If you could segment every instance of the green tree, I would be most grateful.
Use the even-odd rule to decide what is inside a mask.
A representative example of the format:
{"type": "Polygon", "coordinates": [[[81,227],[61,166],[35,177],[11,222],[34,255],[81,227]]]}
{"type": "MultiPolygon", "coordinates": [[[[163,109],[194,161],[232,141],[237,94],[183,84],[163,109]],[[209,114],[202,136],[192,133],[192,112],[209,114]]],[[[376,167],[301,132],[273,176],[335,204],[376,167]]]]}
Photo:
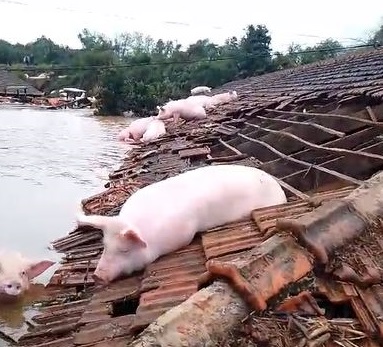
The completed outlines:
{"type": "Polygon", "coordinates": [[[271,51],[270,45],[271,41],[271,37],[267,28],[263,25],[258,25],[255,27],[252,25],[248,25],[245,36],[241,39],[240,43],[241,53],[242,57],[240,63],[239,63],[242,77],[246,77],[254,75],[261,74],[270,70],[272,64],[271,51]]]}
{"type": "Polygon", "coordinates": [[[372,44],[378,44],[383,45],[383,24],[382,24],[379,29],[378,29],[374,32],[372,36],[369,40],[369,43],[372,44]]]}
{"type": "MultiPolygon", "coordinates": [[[[33,69],[35,73],[50,72],[51,65],[55,67],[53,76],[44,87],[44,91],[49,92],[53,89],[71,86],[81,88],[98,95],[100,102],[99,109],[101,114],[117,114],[128,109],[143,115],[155,111],[155,106],[164,103],[170,99],[182,98],[190,94],[190,89],[198,85],[206,85],[214,87],[235,79],[262,74],[267,72],[296,66],[337,56],[345,49],[339,42],[330,38],[311,47],[303,48],[299,45],[292,43],[285,55],[277,51],[272,58],[271,46],[271,37],[265,25],[248,25],[242,37],[229,37],[223,45],[218,45],[206,38],[198,40],[184,49],[175,41],[156,40],[139,32],[123,33],[113,38],[109,38],[99,33],[84,29],[77,35],[82,45],[81,49],[73,49],[57,44],[43,36],[25,45],[18,44],[14,45],[0,39],[0,64],[10,65],[21,70],[17,72],[22,77],[26,68],[22,61],[25,56],[33,57],[33,69]],[[64,79],[57,78],[58,75],[66,75],[64,79]]],[[[382,42],[383,26],[370,39],[382,42]]],[[[33,75],[32,68],[28,65],[28,74],[33,75]]]]}

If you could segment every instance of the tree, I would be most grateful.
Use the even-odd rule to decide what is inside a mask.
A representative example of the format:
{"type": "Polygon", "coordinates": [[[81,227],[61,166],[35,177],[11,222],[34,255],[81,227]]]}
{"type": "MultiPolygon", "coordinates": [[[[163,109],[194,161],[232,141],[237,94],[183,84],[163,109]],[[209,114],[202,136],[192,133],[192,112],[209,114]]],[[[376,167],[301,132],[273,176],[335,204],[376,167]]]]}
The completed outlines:
{"type": "Polygon", "coordinates": [[[383,45],[383,23],[378,30],[376,30],[372,36],[369,41],[370,44],[378,44],[383,45]]]}
{"type": "Polygon", "coordinates": [[[246,34],[241,40],[240,45],[242,58],[240,62],[240,68],[242,71],[241,76],[246,77],[263,73],[269,70],[271,66],[271,50],[270,46],[271,40],[268,29],[263,25],[257,25],[255,28],[253,25],[249,25],[246,30],[246,34]]]}
{"type": "MultiPolygon", "coordinates": [[[[39,71],[35,73],[50,72],[50,66],[55,65],[53,77],[49,79],[43,91],[49,92],[53,89],[71,86],[80,88],[97,94],[100,99],[99,109],[101,114],[117,114],[129,109],[143,116],[155,111],[155,106],[165,103],[169,98],[176,99],[190,95],[190,89],[198,85],[218,86],[235,79],[262,74],[267,72],[296,66],[337,56],[344,49],[338,41],[331,39],[325,40],[312,47],[303,48],[293,42],[285,55],[277,51],[272,59],[270,44],[271,37],[265,25],[248,25],[242,37],[229,37],[223,45],[218,45],[206,38],[198,40],[184,49],[175,41],[156,40],[139,32],[123,33],[111,39],[102,34],[84,29],[77,35],[83,48],[75,49],[55,44],[52,40],[43,36],[25,45],[18,44],[14,45],[0,39],[0,64],[20,66],[20,77],[25,69],[24,57],[28,57],[29,64],[39,71]],[[66,75],[66,79],[58,79],[57,75],[66,75]]],[[[381,27],[374,36],[377,40],[381,40],[383,31],[381,27]]]]}

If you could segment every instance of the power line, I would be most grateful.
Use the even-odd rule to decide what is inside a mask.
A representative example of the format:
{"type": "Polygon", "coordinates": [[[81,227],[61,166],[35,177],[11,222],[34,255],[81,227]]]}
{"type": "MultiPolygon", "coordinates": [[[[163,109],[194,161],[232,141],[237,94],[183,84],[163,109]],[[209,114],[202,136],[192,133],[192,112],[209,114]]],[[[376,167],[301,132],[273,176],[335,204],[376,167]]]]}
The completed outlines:
{"type": "MultiPolygon", "coordinates": [[[[360,42],[364,44],[366,44],[365,40],[363,40],[359,38],[340,37],[332,37],[330,38],[335,39],[339,41],[353,41],[360,42]]],[[[295,34],[293,35],[304,37],[310,37],[315,38],[328,39],[328,37],[321,36],[308,34],[295,34]]]]}
{"type": "MultiPolygon", "coordinates": [[[[122,19],[126,20],[126,19],[130,20],[139,21],[140,19],[136,17],[120,15],[121,14],[103,13],[90,10],[80,10],[62,7],[55,6],[50,8],[55,10],[69,12],[77,13],[81,12],[83,14],[85,13],[93,15],[104,16],[122,19]]],[[[191,27],[195,25],[185,22],[171,21],[157,21],[167,25],[171,25],[186,26],[191,27]]],[[[0,2],[17,5],[26,6],[32,6],[35,4],[29,3],[24,3],[19,1],[11,0],[0,0],[0,2]]],[[[217,26],[203,25],[217,30],[221,30],[224,28],[217,26]]]]}
{"type": "MultiPolygon", "coordinates": [[[[236,57],[225,57],[219,58],[196,60],[172,61],[163,61],[157,62],[121,64],[97,65],[85,65],[81,66],[59,65],[54,65],[42,67],[35,66],[23,67],[24,68],[18,67],[1,66],[0,71],[23,71],[27,72],[40,71],[73,71],[96,70],[102,70],[115,69],[139,67],[156,66],[179,65],[189,65],[197,63],[210,63],[222,61],[236,60],[236,57]]],[[[330,48],[307,50],[293,52],[294,55],[300,55],[323,52],[336,52],[345,51],[362,48],[372,47],[377,48],[377,46],[373,44],[368,44],[362,45],[338,48],[330,48]]],[[[275,53],[271,54],[266,52],[264,53],[249,54],[240,57],[249,58],[266,57],[270,55],[276,55],[275,53]]]]}

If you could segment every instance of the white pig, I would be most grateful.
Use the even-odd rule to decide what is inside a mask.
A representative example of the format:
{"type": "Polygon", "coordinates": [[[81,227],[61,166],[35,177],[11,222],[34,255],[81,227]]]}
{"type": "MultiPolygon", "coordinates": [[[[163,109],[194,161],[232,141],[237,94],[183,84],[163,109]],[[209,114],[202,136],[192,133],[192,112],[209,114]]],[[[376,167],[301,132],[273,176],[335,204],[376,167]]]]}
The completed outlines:
{"type": "Polygon", "coordinates": [[[229,91],[229,92],[217,94],[212,96],[212,103],[215,105],[224,103],[232,101],[238,98],[237,92],[235,91],[229,91]]]}
{"type": "Polygon", "coordinates": [[[137,141],[141,138],[147,129],[147,128],[149,124],[154,118],[155,117],[143,117],[145,118],[140,118],[135,120],[129,124],[128,128],[125,129],[120,132],[119,137],[122,141],[127,141],[130,139],[137,141]]]}
{"type": "Polygon", "coordinates": [[[127,141],[131,139],[132,139],[132,138],[129,127],[126,128],[120,131],[120,133],[118,135],[118,140],[121,141],[127,141]]]}
{"type": "Polygon", "coordinates": [[[34,261],[25,257],[18,252],[0,250],[0,297],[4,296],[16,298],[20,296],[29,289],[30,280],[38,276],[55,263],[48,260],[38,261],[34,261]]]}
{"type": "Polygon", "coordinates": [[[191,95],[195,95],[205,93],[209,93],[211,92],[211,88],[206,86],[198,86],[190,90],[191,94],[191,95]]]}
{"type": "Polygon", "coordinates": [[[203,107],[206,109],[213,108],[214,106],[214,100],[211,96],[201,95],[195,95],[193,96],[189,96],[186,100],[190,101],[203,107]]]}
{"type": "Polygon", "coordinates": [[[141,142],[149,142],[154,140],[158,138],[162,135],[166,134],[166,130],[164,122],[158,119],[153,119],[149,124],[146,131],[143,135],[141,140],[143,141],[141,142]]]}
{"type": "Polygon", "coordinates": [[[81,213],[77,216],[77,225],[89,225],[103,230],[104,249],[93,276],[96,281],[107,284],[123,274],[128,275],[135,271],[142,269],[162,255],[169,253],[189,244],[194,237],[196,233],[250,216],[252,210],[258,208],[285,203],[286,197],[279,183],[271,176],[265,172],[256,168],[237,165],[218,165],[197,168],[149,185],[137,191],[128,198],[118,216],[85,215],[81,213]]]}
{"type": "Polygon", "coordinates": [[[156,118],[160,120],[164,120],[168,119],[173,118],[176,124],[180,118],[187,120],[202,119],[206,118],[206,112],[204,107],[189,100],[185,99],[181,99],[179,100],[171,101],[167,103],[163,106],[156,106],[159,112],[156,118]]]}

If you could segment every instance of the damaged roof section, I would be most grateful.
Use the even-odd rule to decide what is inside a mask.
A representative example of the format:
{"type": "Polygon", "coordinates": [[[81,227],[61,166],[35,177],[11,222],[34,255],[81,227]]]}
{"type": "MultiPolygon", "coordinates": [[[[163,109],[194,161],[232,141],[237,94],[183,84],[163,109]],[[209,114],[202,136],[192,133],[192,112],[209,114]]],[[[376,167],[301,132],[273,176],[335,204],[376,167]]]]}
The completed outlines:
{"type": "MultiPolygon", "coordinates": [[[[360,233],[370,219],[367,214],[379,207],[369,206],[364,211],[357,203],[343,199],[365,180],[383,168],[382,131],[383,103],[379,91],[383,89],[383,50],[374,51],[349,56],[339,59],[230,83],[213,92],[236,89],[240,98],[230,104],[220,106],[209,114],[209,119],[187,123],[176,127],[170,125],[165,136],[131,151],[118,170],[112,173],[105,192],[83,200],[84,209],[87,213],[115,215],[127,198],[137,190],[149,184],[200,166],[230,163],[259,167],[277,178],[288,195],[289,202],[284,205],[254,211],[250,219],[210,230],[197,236],[191,245],[157,260],[144,271],[101,290],[94,287],[91,275],[102,250],[101,231],[90,228],[79,228],[53,243],[54,249],[64,253],[61,267],[52,278],[49,289],[71,291],[65,299],[59,297],[37,316],[36,324],[19,341],[19,345],[48,346],[121,346],[134,339],[140,331],[172,308],[181,308],[187,298],[200,296],[202,308],[213,302],[229,305],[227,313],[236,312],[235,319],[228,314],[222,318],[222,328],[228,328],[230,323],[246,317],[250,307],[262,311],[261,316],[255,314],[243,327],[254,340],[258,333],[251,327],[259,321],[265,329],[259,334],[261,342],[267,327],[283,335],[287,328],[295,341],[317,341],[310,332],[324,324],[333,332],[335,324],[341,334],[340,317],[318,316],[318,310],[339,307],[339,303],[347,303],[347,313],[343,314],[357,333],[365,334],[357,341],[370,341],[379,337],[381,291],[378,283],[380,264],[375,255],[381,252],[379,232],[360,233]],[[213,295],[206,286],[212,281],[207,268],[214,274],[227,278],[227,283],[215,282],[213,295]],[[297,322],[305,328],[304,333],[290,328],[297,322]],[[308,312],[313,316],[313,321],[303,322],[308,312]],[[292,313],[301,315],[291,324],[292,313]],[[321,211],[317,221],[313,221],[317,209],[321,211]],[[239,293],[243,293],[249,305],[245,305],[239,293]],[[330,276],[318,277],[319,270],[330,276]],[[366,281],[368,285],[363,287],[357,283],[366,281]],[[218,297],[224,293],[229,293],[229,297],[218,297]],[[68,308],[70,313],[61,315],[68,308]]],[[[211,315],[195,322],[208,324],[201,331],[206,331],[218,316],[210,310],[211,315]]],[[[183,324],[184,338],[191,334],[183,324]]],[[[333,333],[327,345],[333,347],[333,333]]]]}
{"type": "Polygon", "coordinates": [[[166,313],[144,331],[131,346],[149,346],[151,341],[161,341],[162,345],[170,344],[174,341],[194,346],[202,345],[207,346],[222,345],[221,338],[231,340],[230,346],[247,346],[246,340],[255,346],[261,344],[273,346],[326,346],[341,345],[351,346],[358,341],[357,345],[372,345],[383,342],[383,293],[382,280],[371,282],[367,280],[363,283],[357,279],[349,278],[339,280],[339,270],[346,264],[349,269],[359,274],[377,274],[383,265],[381,255],[383,238],[379,224],[380,210],[383,206],[383,182],[373,178],[377,184],[367,189],[363,187],[343,198],[322,203],[318,208],[299,217],[292,215],[275,220],[276,233],[250,250],[234,257],[210,259],[206,265],[209,272],[216,278],[225,278],[230,285],[215,283],[189,298],[186,302],[166,313]],[[372,252],[368,255],[363,248],[366,238],[370,241],[366,248],[377,251],[376,255],[372,252]],[[372,195],[376,209],[368,209],[368,219],[365,213],[372,195]],[[354,258],[354,263],[344,262],[343,253],[354,258]],[[252,312],[250,316],[239,298],[243,299],[252,312]],[[353,253],[344,253],[344,247],[353,247],[353,253]],[[264,332],[278,328],[269,336],[264,332]],[[283,339],[278,343],[273,339],[283,339]],[[233,316],[238,320],[233,323],[233,316]],[[362,267],[368,264],[369,269],[362,267]],[[202,305],[207,308],[201,310],[202,305]]]}

